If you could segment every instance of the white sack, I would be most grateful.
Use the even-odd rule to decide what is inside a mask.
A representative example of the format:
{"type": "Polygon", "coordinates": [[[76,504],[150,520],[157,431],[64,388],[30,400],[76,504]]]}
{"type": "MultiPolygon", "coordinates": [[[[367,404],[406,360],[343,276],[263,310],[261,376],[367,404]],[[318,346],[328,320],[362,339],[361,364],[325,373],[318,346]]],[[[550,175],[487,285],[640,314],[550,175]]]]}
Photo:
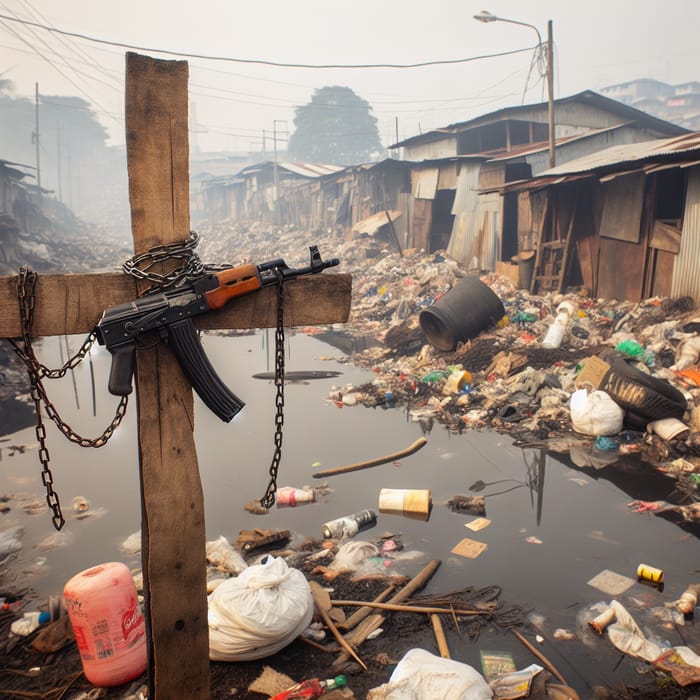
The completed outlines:
{"type": "Polygon", "coordinates": [[[241,661],[257,659],[272,655],[293,641],[311,622],[313,615],[313,599],[307,579],[299,570],[289,567],[283,559],[268,556],[259,564],[248,567],[237,577],[226,580],[217,587],[208,598],[208,612],[210,659],[218,661],[241,661]]]}
{"type": "Polygon", "coordinates": [[[624,411],[608,394],[602,391],[593,391],[589,393],[586,389],[579,389],[572,394],[570,400],[570,414],[574,430],[579,433],[592,436],[608,436],[618,434],[623,428],[624,411]]]}
{"type": "Polygon", "coordinates": [[[388,682],[369,691],[366,700],[491,700],[493,692],[481,674],[471,667],[461,662],[436,656],[423,649],[415,648],[408,651],[397,665],[388,682]]]}

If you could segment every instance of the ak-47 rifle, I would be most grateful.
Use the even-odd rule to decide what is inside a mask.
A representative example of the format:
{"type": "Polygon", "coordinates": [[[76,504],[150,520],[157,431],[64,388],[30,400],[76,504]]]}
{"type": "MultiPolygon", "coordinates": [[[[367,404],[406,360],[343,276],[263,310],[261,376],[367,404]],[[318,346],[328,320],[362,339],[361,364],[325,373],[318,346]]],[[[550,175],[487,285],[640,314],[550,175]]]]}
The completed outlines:
{"type": "Polygon", "coordinates": [[[263,287],[283,283],[298,276],[318,273],[325,269],[339,264],[338,258],[323,261],[316,245],[310,247],[310,266],[296,269],[291,268],[280,258],[256,265],[252,263],[204,274],[180,286],[148,294],[135,300],[106,309],[95,329],[98,342],[106,347],[113,356],[108,388],[113,395],[124,396],[131,392],[136,350],[141,336],[152,331],[158,331],[159,335],[174,352],[184,373],[203,402],[221,419],[228,423],[245,405],[222,381],[210,363],[202,346],[192,318],[197,315],[221,308],[232,299],[257,291],[263,287]]]}

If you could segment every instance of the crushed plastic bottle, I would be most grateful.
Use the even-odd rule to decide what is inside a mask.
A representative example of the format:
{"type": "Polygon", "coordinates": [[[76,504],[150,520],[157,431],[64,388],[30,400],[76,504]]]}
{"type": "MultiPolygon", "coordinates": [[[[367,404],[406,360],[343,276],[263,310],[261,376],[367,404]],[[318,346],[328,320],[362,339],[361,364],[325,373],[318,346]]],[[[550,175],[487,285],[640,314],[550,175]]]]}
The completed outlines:
{"type": "Polygon", "coordinates": [[[322,680],[316,678],[305,680],[285,690],[270,699],[274,700],[312,699],[321,697],[324,694],[330,691],[347,685],[346,677],[343,674],[330,679],[322,680]]]}

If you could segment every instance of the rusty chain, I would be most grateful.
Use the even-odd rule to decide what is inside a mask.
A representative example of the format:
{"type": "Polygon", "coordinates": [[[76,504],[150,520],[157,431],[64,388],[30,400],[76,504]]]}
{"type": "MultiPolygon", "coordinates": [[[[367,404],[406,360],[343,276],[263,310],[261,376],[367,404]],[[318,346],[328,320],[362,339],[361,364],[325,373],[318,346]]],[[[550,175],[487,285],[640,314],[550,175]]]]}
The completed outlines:
{"type": "Polygon", "coordinates": [[[275,337],[275,377],[274,382],[276,389],[276,404],[274,443],[275,447],[269,471],[270,479],[264,495],[259,501],[262,506],[269,509],[275,502],[275,496],[277,485],[277,478],[281,455],[283,437],[285,360],[284,345],[285,340],[284,327],[284,311],[283,304],[284,298],[283,279],[281,273],[277,271],[278,282],[277,289],[277,323],[275,337]]]}
{"type": "MultiPolygon", "coordinates": [[[[30,394],[34,403],[37,422],[35,430],[39,445],[39,457],[42,467],[42,481],[46,489],[46,501],[52,512],[52,522],[57,531],[65,524],[58,495],[55,490],[41,409],[43,405],[47,415],[66,438],[82,447],[102,447],[108,442],[125,415],[129,396],[120,397],[113,420],[98,438],[84,438],[63,420],[48,396],[42,381],[43,378],[55,379],[64,377],[68,370],[74,369],[86,356],[97,338],[93,330],[89,333],[77,353],[68,359],[60,369],[50,369],[38,360],[33,350],[31,332],[36,296],[37,274],[27,267],[20,267],[17,288],[22,334],[21,339],[8,339],[17,355],[26,367],[30,383],[30,394]]],[[[208,271],[226,269],[226,265],[203,265],[195,250],[200,236],[192,230],[184,242],[154,246],[144,253],[131,258],[123,263],[123,272],[151,284],[142,294],[177,286],[208,271]],[[173,259],[184,260],[183,264],[164,275],[153,271],[153,265],[173,259]]],[[[273,457],[269,469],[270,481],[260,502],[266,509],[274,505],[283,438],[285,357],[284,350],[284,284],[282,275],[278,270],[277,301],[277,321],[275,337],[275,367],[276,407],[273,457]]]]}
{"type": "Polygon", "coordinates": [[[98,438],[91,439],[82,437],[63,420],[53,404],[49,399],[42,381],[44,377],[52,379],[62,378],[68,370],[77,366],[86,356],[96,339],[94,332],[90,333],[76,354],[67,360],[60,369],[50,370],[37,359],[32,346],[31,330],[36,299],[37,274],[27,267],[20,267],[17,288],[22,334],[21,339],[8,339],[18,357],[25,365],[30,383],[30,394],[34,404],[37,423],[35,431],[39,444],[39,457],[42,467],[42,481],[46,489],[46,497],[47,503],[52,512],[52,521],[56,530],[60,530],[65,523],[58,495],[53,488],[53,477],[50,467],[50,456],[47,445],[46,432],[41,413],[42,403],[48,416],[52,420],[67,439],[83,447],[102,447],[107,443],[124,417],[128,400],[127,395],[121,398],[114,417],[108,426],[98,438]]]}
{"type": "MultiPolygon", "coordinates": [[[[203,264],[195,250],[199,242],[199,236],[196,231],[191,231],[188,239],[182,243],[165,244],[156,246],[141,254],[131,258],[123,264],[123,271],[143,281],[147,281],[152,284],[143,294],[169,287],[175,287],[209,271],[227,269],[228,265],[203,264]],[[153,265],[172,259],[185,260],[183,264],[165,275],[153,271],[153,265]]],[[[277,320],[275,338],[275,360],[276,412],[275,417],[274,450],[269,471],[270,479],[264,495],[260,500],[262,507],[269,508],[274,505],[277,486],[277,476],[281,459],[284,416],[284,382],[285,364],[284,345],[285,340],[284,327],[284,279],[280,272],[276,270],[278,279],[277,292],[277,320]]]]}

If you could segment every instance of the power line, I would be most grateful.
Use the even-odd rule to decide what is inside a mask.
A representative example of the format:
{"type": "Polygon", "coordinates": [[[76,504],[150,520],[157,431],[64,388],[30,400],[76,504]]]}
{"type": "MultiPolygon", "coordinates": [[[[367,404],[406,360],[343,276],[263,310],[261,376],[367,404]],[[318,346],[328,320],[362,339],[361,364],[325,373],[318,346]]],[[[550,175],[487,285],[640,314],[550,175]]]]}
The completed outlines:
{"type": "Polygon", "coordinates": [[[261,65],[289,68],[328,69],[372,69],[376,68],[409,69],[431,66],[460,64],[490,58],[506,56],[531,51],[533,47],[501,52],[454,59],[435,60],[404,64],[377,63],[367,64],[313,64],[278,62],[261,59],[249,59],[191,53],[162,49],[145,47],[119,42],[96,38],[89,35],[63,30],[36,22],[0,14],[0,18],[45,30],[57,34],[83,39],[91,42],[139,51],[164,54],[178,57],[261,65]]]}

